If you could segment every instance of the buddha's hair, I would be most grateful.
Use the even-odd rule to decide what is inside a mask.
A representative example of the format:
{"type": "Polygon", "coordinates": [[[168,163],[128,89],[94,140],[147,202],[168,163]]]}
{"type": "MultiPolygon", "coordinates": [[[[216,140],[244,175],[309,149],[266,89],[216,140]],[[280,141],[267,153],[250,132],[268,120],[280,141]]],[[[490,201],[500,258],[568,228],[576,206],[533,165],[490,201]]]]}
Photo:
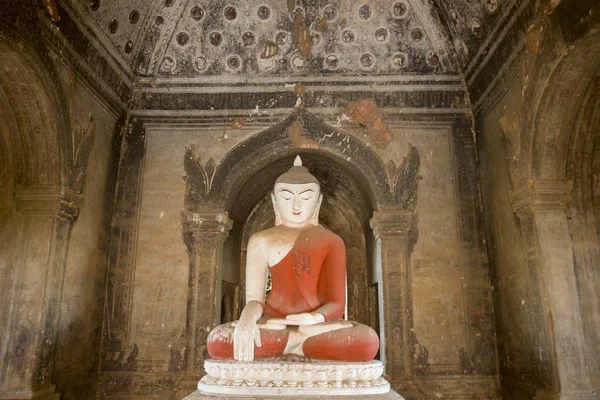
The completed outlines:
{"type": "Polygon", "coordinates": [[[297,156],[292,167],[286,172],[279,176],[274,184],[281,183],[298,184],[315,183],[320,186],[320,184],[316,177],[311,174],[306,167],[302,166],[302,161],[300,157],[301,156],[297,156]]]}

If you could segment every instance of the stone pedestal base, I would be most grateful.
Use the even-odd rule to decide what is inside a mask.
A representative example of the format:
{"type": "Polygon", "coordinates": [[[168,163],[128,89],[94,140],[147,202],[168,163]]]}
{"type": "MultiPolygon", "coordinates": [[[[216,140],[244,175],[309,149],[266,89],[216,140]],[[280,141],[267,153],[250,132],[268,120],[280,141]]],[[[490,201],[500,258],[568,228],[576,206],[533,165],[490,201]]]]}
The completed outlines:
{"type": "MultiPolygon", "coordinates": [[[[309,396],[303,395],[277,396],[274,398],[286,400],[287,399],[318,400],[404,400],[404,398],[391,389],[388,393],[376,395],[346,395],[342,396],[328,395],[309,396]]],[[[237,396],[233,397],[229,395],[206,394],[200,391],[196,391],[183,399],[184,400],[253,400],[271,400],[275,397],[269,396],[237,396]]]]}
{"type": "Polygon", "coordinates": [[[204,367],[207,374],[198,383],[199,390],[185,399],[224,398],[231,396],[245,396],[250,399],[258,399],[271,397],[282,398],[304,397],[323,398],[359,398],[395,399],[403,398],[390,390],[390,385],[383,377],[383,364],[379,361],[356,363],[321,361],[314,362],[298,361],[282,361],[275,359],[256,362],[245,362],[206,360],[204,367]]]}

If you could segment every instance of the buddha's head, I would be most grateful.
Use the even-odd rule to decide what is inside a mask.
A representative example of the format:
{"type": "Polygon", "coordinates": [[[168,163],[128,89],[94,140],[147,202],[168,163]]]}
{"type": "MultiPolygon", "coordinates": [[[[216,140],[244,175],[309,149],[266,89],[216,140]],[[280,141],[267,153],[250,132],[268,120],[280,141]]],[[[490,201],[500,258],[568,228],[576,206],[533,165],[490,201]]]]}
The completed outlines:
{"type": "Polygon", "coordinates": [[[319,211],[322,199],[319,182],[306,168],[302,166],[302,160],[297,156],[292,167],[278,178],[275,183],[272,198],[276,216],[276,226],[281,224],[291,227],[304,227],[312,225],[318,225],[318,221],[319,211]]]}

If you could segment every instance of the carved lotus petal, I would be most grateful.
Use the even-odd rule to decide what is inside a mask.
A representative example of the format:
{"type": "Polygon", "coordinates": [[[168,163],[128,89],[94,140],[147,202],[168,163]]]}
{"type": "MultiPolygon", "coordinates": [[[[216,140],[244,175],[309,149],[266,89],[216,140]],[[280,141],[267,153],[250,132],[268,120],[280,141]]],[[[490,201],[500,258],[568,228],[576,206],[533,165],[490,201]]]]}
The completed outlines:
{"type": "Polygon", "coordinates": [[[356,379],[357,373],[358,372],[354,369],[349,369],[345,371],[345,374],[344,378],[347,379],[353,380],[356,379]]]}
{"type": "Polygon", "coordinates": [[[308,381],[313,380],[313,378],[314,372],[311,370],[305,370],[303,374],[303,380],[308,381]]]}
{"type": "Polygon", "coordinates": [[[314,379],[322,381],[328,380],[328,376],[327,371],[317,371],[314,377],[314,379]]]}

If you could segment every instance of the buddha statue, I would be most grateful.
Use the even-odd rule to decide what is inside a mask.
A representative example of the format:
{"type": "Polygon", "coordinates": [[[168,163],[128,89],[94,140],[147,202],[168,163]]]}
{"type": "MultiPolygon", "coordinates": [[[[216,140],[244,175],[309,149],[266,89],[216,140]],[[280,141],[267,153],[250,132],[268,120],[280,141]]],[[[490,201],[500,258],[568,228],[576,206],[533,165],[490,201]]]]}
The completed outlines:
{"type": "Polygon", "coordinates": [[[318,180],[304,167],[298,155],[293,166],[276,180],[272,196],[276,220],[274,227],[254,234],[248,242],[246,269],[246,304],[238,321],[217,326],[208,336],[207,349],[211,357],[216,360],[250,361],[290,354],[304,356],[308,358],[348,362],[367,362],[373,360],[379,348],[379,337],[371,328],[356,322],[343,320],[346,298],[346,258],[345,245],[340,237],[319,225],[318,219],[322,196],[318,180]],[[272,289],[266,300],[267,270],[271,273],[272,289]]]}

